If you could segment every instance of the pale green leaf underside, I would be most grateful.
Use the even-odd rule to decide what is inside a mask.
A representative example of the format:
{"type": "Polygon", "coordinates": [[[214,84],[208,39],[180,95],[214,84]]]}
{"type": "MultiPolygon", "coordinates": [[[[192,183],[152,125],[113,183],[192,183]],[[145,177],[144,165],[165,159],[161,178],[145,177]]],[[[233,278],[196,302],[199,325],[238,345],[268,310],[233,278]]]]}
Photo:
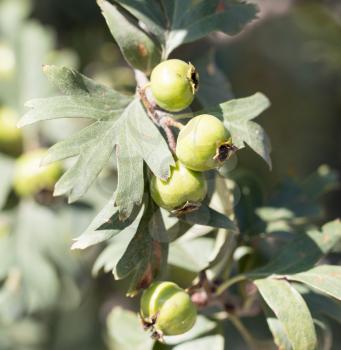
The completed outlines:
{"type": "Polygon", "coordinates": [[[297,274],[289,275],[284,276],[289,280],[292,281],[300,282],[308,285],[314,289],[326,294],[339,300],[341,300],[341,266],[321,265],[306,271],[297,274]]]}
{"type": "Polygon", "coordinates": [[[170,1],[166,0],[159,1],[153,0],[140,1],[130,0],[116,0],[115,2],[121,5],[139,20],[144,23],[148,30],[156,36],[164,48],[164,57],[167,57],[174,49],[183,44],[195,41],[204,37],[213,32],[217,32],[221,31],[227,34],[232,35],[237,33],[243,29],[243,27],[255,18],[258,10],[256,6],[252,4],[231,2],[224,10],[217,12],[219,0],[203,0],[194,2],[191,0],[174,0],[170,1]]]}
{"type": "Polygon", "coordinates": [[[296,239],[285,245],[277,256],[265,266],[253,271],[249,274],[251,277],[264,276],[271,274],[292,274],[306,271],[314,266],[322,256],[329,252],[341,238],[341,223],[338,219],[323,226],[321,232],[316,230],[305,233],[298,234],[296,239]]]}
{"type": "Polygon", "coordinates": [[[96,0],[99,6],[110,30],[113,36],[126,60],[133,68],[138,69],[147,73],[150,72],[153,67],[161,61],[161,47],[157,45],[155,41],[143,30],[133,18],[129,18],[126,14],[124,14],[121,8],[104,0],[96,0]]]}
{"type": "Polygon", "coordinates": [[[100,211],[80,237],[77,238],[72,246],[72,249],[84,249],[107,240],[120,233],[126,234],[135,233],[144,211],[143,206],[139,213],[135,217],[125,221],[121,221],[119,215],[119,210],[115,203],[115,194],[109,201],[104,208],[100,211]]]}
{"type": "Polygon", "coordinates": [[[221,12],[216,11],[219,1],[213,0],[208,2],[203,0],[197,5],[184,7],[183,1],[177,0],[174,5],[169,32],[166,42],[166,50],[167,54],[171,53],[174,49],[182,44],[192,42],[202,38],[213,32],[223,32],[232,35],[237,33],[243,29],[246,24],[256,18],[257,8],[254,4],[239,3],[239,4],[234,3],[230,4],[226,10],[221,12]],[[189,10],[184,11],[185,7],[189,10]]]}
{"type": "Polygon", "coordinates": [[[257,93],[252,96],[245,98],[232,100],[221,104],[218,113],[223,115],[225,125],[231,134],[233,142],[238,148],[243,148],[246,144],[249,146],[266,161],[271,169],[271,160],[270,155],[271,149],[270,140],[262,127],[258,124],[250,120],[255,118],[270,106],[269,100],[262,93],[257,93]]]}
{"type": "Polygon", "coordinates": [[[286,280],[263,279],[254,281],[260,293],[265,301],[273,311],[276,316],[281,323],[292,346],[293,350],[313,350],[316,348],[317,342],[313,320],[309,311],[302,297],[286,280]]]}
{"type": "Polygon", "coordinates": [[[162,135],[149,118],[138,99],[123,95],[109,88],[99,84],[72,70],[64,67],[47,66],[43,69],[51,82],[58,87],[66,95],[29,101],[26,105],[31,108],[23,117],[19,124],[23,126],[39,121],[58,118],[86,118],[94,120],[92,124],[65,140],[51,147],[44,161],[46,163],[71,157],[77,157],[75,163],[68,169],[55,186],[55,195],[68,194],[70,202],[74,202],[83,196],[110,160],[116,145],[116,151],[118,167],[118,187],[116,193],[116,201],[120,214],[120,219],[126,219],[131,213],[135,204],[141,204],[144,189],[143,162],[147,163],[152,172],[158,177],[166,180],[170,174],[170,166],[174,164],[174,160],[162,135]]]}
{"type": "Polygon", "coordinates": [[[207,336],[183,343],[174,347],[173,350],[205,350],[209,349],[220,350],[224,350],[224,337],[221,335],[209,335],[211,336],[207,336]]]}
{"type": "Polygon", "coordinates": [[[119,307],[117,307],[112,310],[108,316],[107,321],[107,333],[108,341],[113,345],[115,349],[126,350],[152,350],[154,341],[147,332],[145,332],[141,326],[141,322],[135,312],[125,310],[119,307]]]}

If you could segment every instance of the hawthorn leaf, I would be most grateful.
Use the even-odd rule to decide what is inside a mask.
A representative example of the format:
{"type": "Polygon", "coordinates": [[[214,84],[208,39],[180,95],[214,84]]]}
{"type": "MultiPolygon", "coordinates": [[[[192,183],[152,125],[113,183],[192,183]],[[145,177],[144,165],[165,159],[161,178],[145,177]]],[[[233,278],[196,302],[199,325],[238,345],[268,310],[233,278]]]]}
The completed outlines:
{"type": "Polygon", "coordinates": [[[106,20],[107,24],[123,55],[128,63],[134,68],[149,73],[155,65],[157,65],[161,60],[161,49],[153,39],[140,27],[138,27],[137,21],[133,18],[123,9],[104,0],[97,0],[97,2],[102,11],[102,13],[106,20]]]}
{"type": "Polygon", "coordinates": [[[294,281],[303,283],[309,286],[318,291],[326,294],[338,300],[341,300],[341,266],[325,265],[321,265],[311,269],[297,274],[285,275],[285,278],[290,281],[294,281]]]}
{"type": "Polygon", "coordinates": [[[142,219],[135,235],[129,244],[125,252],[118,262],[113,272],[116,279],[120,280],[130,275],[130,284],[127,296],[135,296],[141,288],[146,288],[159,274],[166,266],[168,254],[168,237],[160,235],[166,230],[162,226],[162,219],[158,210],[155,211],[154,205],[150,203],[149,207],[142,219]]]}
{"type": "Polygon", "coordinates": [[[120,217],[123,219],[128,217],[132,211],[135,204],[140,204],[144,193],[143,168],[143,159],[136,150],[136,147],[132,141],[128,139],[129,131],[127,128],[127,134],[120,133],[118,136],[118,144],[116,147],[116,151],[118,175],[118,182],[116,199],[116,203],[120,210],[120,217]]]}
{"type": "Polygon", "coordinates": [[[71,249],[84,249],[96,244],[103,242],[110,239],[120,233],[124,234],[135,233],[137,229],[144,212],[144,206],[137,212],[135,216],[130,216],[128,220],[122,221],[120,219],[119,210],[115,203],[115,194],[109,201],[104,208],[100,211],[87,228],[74,242],[71,249]]]}
{"type": "Polygon", "coordinates": [[[46,66],[44,70],[51,82],[58,87],[66,95],[44,99],[34,100],[27,103],[31,108],[23,117],[20,122],[21,126],[30,124],[37,121],[55,118],[74,117],[85,117],[93,120],[92,124],[63,141],[51,147],[44,161],[46,163],[71,157],[77,157],[74,163],[64,174],[56,184],[54,194],[59,195],[68,194],[70,203],[76,201],[84,195],[110,160],[116,145],[116,151],[118,167],[118,187],[116,193],[116,203],[118,207],[120,219],[124,220],[130,216],[135,204],[141,205],[144,187],[143,162],[145,161],[155,175],[166,180],[170,174],[170,166],[174,164],[174,160],[165,140],[157,128],[149,118],[138,98],[126,96],[91,80],[73,70],[62,67],[46,66]]]}
{"type": "Polygon", "coordinates": [[[144,186],[143,179],[143,160],[145,161],[154,175],[162,179],[167,179],[170,175],[170,166],[175,164],[173,157],[163,137],[149,118],[138,99],[135,99],[125,110],[116,128],[119,140],[117,150],[118,169],[119,171],[116,203],[120,207],[121,217],[125,218],[129,216],[134,205],[140,203],[142,199],[144,186]]]}
{"type": "Polygon", "coordinates": [[[141,322],[136,313],[124,309],[120,307],[115,307],[109,314],[107,318],[107,338],[108,342],[113,349],[128,350],[152,350],[155,342],[145,330],[144,332],[141,322]]]}
{"type": "Polygon", "coordinates": [[[247,23],[256,18],[257,8],[254,4],[240,3],[230,3],[226,9],[218,10],[219,0],[213,0],[209,1],[202,0],[197,4],[185,7],[182,0],[175,0],[173,6],[168,8],[168,34],[166,42],[166,54],[169,55],[174,49],[182,44],[192,42],[202,38],[213,32],[223,32],[230,35],[239,33],[247,23]]]}
{"type": "Polygon", "coordinates": [[[210,335],[182,343],[173,347],[173,350],[194,350],[192,349],[201,350],[213,349],[216,350],[224,350],[225,344],[224,337],[221,335],[210,335]]]}
{"type": "Polygon", "coordinates": [[[270,103],[266,96],[261,93],[257,93],[249,97],[231,100],[227,102],[220,104],[219,109],[216,111],[223,116],[225,126],[230,131],[233,142],[239,149],[244,148],[246,143],[249,146],[266,161],[270,168],[272,165],[270,156],[271,148],[270,141],[266,133],[260,125],[251,121],[269,107],[270,103]]]}
{"type": "Polygon", "coordinates": [[[285,350],[293,350],[293,349],[287,336],[283,325],[275,316],[267,315],[266,319],[270,330],[273,336],[274,341],[278,348],[278,349],[285,350]]]}
{"type": "Polygon", "coordinates": [[[45,65],[43,68],[45,74],[49,81],[64,94],[68,96],[76,96],[80,95],[97,97],[102,98],[104,104],[115,105],[118,107],[123,108],[131,101],[131,97],[118,92],[107,86],[100,84],[93,80],[81,74],[75,70],[65,67],[60,67],[52,65],[45,65]]]}
{"type": "Polygon", "coordinates": [[[114,145],[114,130],[111,128],[100,133],[83,147],[80,148],[80,154],[73,166],[63,174],[63,175],[58,181],[55,186],[54,195],[57,196],[69,193],[68,194],[70,203],[74,202],[81,198],[99,175],[102,170],[107,164],[113,151],[114,145]]]}
{"type": "Polygon", "coordinates": [[[115,2],[122,6],[145,25],[147,29],[157,37],[164,49],[164,58],[167,58],[172,51],[180,45],[200,39],[213,32],[221,31],[230,35],[240,32],[246,24],[256,18],[257,11],[257,7],[252,4],[231,2],[226,9],[218,10],[219,1],[215,0],[194,2],[191,0],[177,0],[167,1],[163,0],[159,1],[153,0],[138,1],[134,0],[115,0],[115,2]]]}
{"type": "Polygon", "coordinates": [[[311,230],[305,233],[297,234],[297,237],[283,247],[280,253],[271,261],[266,265],[249,273],[249,277],[265,276],[271,274],[292,274],[306,271],[311,268],[326,254],[341,240],[341,224],[340,220],[335,220],[324,225],[321,231],[315,230],[311,230]]]}
{"type": "Polygon", "coordinates": [[[95,120],[115,118],[120,115],[121,111],[127,106],[132,99],[131,97],[120,93],[108,87],[97,83],[74,70],[65,67],[49,66],[44,66],[44,72],[50,82],[60,90],[65,95],[52,97],[41,99],[34,99],[27,102],[26,106],[30,108],[26,114],[19,121],[18,126],[21,127],[40,121],[59,118],[87,118],[95,120]]]}
{"type": "Polygon", "coordinates": [[[228,100],[232,99],[233,97],[231,86],[224,74],[217,66],[214,59],[214,50],[207,53],[209,54],[201,55],[194,59],[192,63],[200,74],[200,87],[196,95],[199,101],[204,108],[211,107],[228,100]]]}
{"type": "Polygon", "coordinates": [[[115,3],[123,7],[144,24],[147,28],[149,32],[154,34],[162,44],[165,42],[165,38],[166,34],[165,30],[166,26],[166,19],[164,15],[164,11],[162,7],[159,0],[114,0],[115,3]]]}
{"type": "Polygon", "coordinates": [[[269,278],[256,280],[254,282],[264,300],[272,310],[281,324],[289,341],[293,349],[294,350],[298,350],[315,349],[317,344],[316,335],[312,317],[304,300],[300,294],[285,280],[277,280],[269,278]]]}
{"type": "Polygon", "coordinates": [[[214,241],[212,238],[201,237],[191,240],[177,240],[170,245],[168,262],[174,266],[178,266],[187,270],[195,272],[199,272],[205,269],[209,264],[210,256],[214,248],[214,241]],[[198,255],[198,251],[200,251],[200,256],[198,255]]]}
{"type": "Polygon", "coordinates": [[[315,313],[327,316],[335,320],[341,324],[341,303],[337,300],[328,296],[312,292],[302,293],[302,295],[313,314],[315,313]]]}
{"type": "Polygon", "coordinates": [[[237,229],[236,224],[225,215],[220,213],[204,204],[202,204],[199,209],[191,213],[179,216],[179,219],[190,223],[219,228],[236,231],[237,229]]]}

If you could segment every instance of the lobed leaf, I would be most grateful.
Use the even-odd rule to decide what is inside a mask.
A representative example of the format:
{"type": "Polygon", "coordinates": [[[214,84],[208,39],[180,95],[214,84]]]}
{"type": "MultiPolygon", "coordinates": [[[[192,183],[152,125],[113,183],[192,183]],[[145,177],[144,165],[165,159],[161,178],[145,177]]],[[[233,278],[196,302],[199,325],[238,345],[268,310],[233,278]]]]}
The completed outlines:
{"type": "Polygon", "coordinates": [[[150,73],[153,67],[161,61],[161,49],[153,39],[140,27],[138,27],[138,23],[128,14],[123,9],[104,0],[97,0],[97,2],[102,11],[102,13],[106,20],[108,26],[123,55],[128,63],[134,68],[145,72],[150,73]]]}
{"type": "Polygon", "coordinates": [[[83,117],[95,120],[92,124],[65,140],[51,147],[44,161],[46,163],[71,157],[77,157],[75,162],[60,179],[56,185],[54,195],[69,194],[69,203],[78,200],[89,188],[109,161],[116,145],[116,151],[118,167],[118,187],[116,193],[116,203],[118,207],[120,219],[125,219],[129,217],[135,204],[141,204],[144,189],[143,168],[144,160],[155,175],[166,180],[170,174],[170,166],[175,164],[166,142],[157,128],[148,117],[138,98],[133,99],[104,86],[96,83],[73,70],[62,67],[46,66],[44,70],[51,82],[67,95],[30,101],[27,106],[32,107],[20,121],[21,126],[42,120],[69,117],[83,117]]]}
{"type": "MultiPolygon", "coordinates": [[[[166,19],[164,15],[164,11],[162,6],[160,6],[160,0],[114,0],[115,2],[123,7],[139,20],[146,26],[150,33],[156,35],[160,43],[164,44],[165,38],[166,19]]],[[[165,2],[162,0],[163,4],[165,2]]]]}
{"type": "Polygon", "coordinates": [[[85,231],[75,241],[72,246],[72,249],[84,249],[110,239],[120,233],[125,234],[135,233],[137,229],[144,212],[144,206],[139,210],[134,217],[130,217],[129,220],[121,221],[119,215],[119,210],[115,203],[115,193],[114,195],[105,206],[97,215],[93,220],[85,231]]]}
{"type": "Polygon", "coordinates": [[[220,1],[214,0],[209,2],[202,0],[197,4],[184,7],[182,0],[176,0],[171,8],[172,12],[168,10],[167,17],[169,22],[168,29],[168,34],[166,42],[166,52],[168,56],[174,49],[182,44],[192,42],[202,38],[213,32],[223,32],[230,35],[238,33],[249,22],[256,18],[257,8],[254,4],[238,3],[232,3],[222,12],[217,11],[217,6],[220,1]],[[185,8],[187,11],[182,10],[185,8]]]}
{"type": "Polygon", "coordinates": [[[146,288],[153,280],[164,268],[167,262],[168,250],[168,238],[165,234],[165,230],[162,224],[162,219],[160,216],[160,211],[155,211],[151,204],[142,219],[134,237],[130,242],[126,250],[115,267],[114,272],[115,279],[123,279],[129,275],[131,279],[129,289],[127,293],[128,296],[135,296],[141,288],[146,288]]]}
{"type": "Polygon", "coordinates": [[[251,120],[256,117],[270,106],[269,100],[262,93],[257,93],[252,96],[245,98],[237,99],[226,102],[220,105],[218,113],[223,116],[225,125],[231,134],[233,142],[239,149],[243,148],[247,144],[268,163],[270,169],[272,165],[270,156],[271,147],[269,138],[261,126],[251,120]]]}

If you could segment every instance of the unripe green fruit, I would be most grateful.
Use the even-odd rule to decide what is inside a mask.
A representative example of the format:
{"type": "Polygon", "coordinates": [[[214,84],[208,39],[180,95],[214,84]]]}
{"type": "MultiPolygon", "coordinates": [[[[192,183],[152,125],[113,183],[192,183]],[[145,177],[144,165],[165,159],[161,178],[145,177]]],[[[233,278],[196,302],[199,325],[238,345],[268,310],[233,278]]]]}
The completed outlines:
{"type": "Polygon", "coordinates": [[[165,110],[174,112],[182,110],[188,107],[192,102],[199,85],[199,77],[193,65],[177,59],[173,59],[162,62],[153,69],[150,80],[152,92],[157,104],[165,110]]]}
{"type": "Polygon", "coordinates": [[[17,128],[16,124],[18,120],[18,116],[16,112],[12,109],[7,107],[1,107],[0,110],[0,150],[7,152],[11,152],[18,153],[14,151],[21,149],[22,139],[22,134],[21,130],[17,128]]]}
{"type": "Polygon", "coordinates": [[[182,289],[174,283],[170,282],[154,282],[143,294],[141,300],[141,316],[147,327],[152,327],[158,336],[164,336],[179,335],[189,331],[194,326],[197,315],[197,311],[189,295],[182,289]]]}
{"type": "Polygon", "coordinates": [[[17,159],[15,168],[13,184],[15,192],[20,196],[24,197],[33,195],[44,189],[52,190],[55,184],[59,178],[62,172],[62,167],[60,163],[56,162],[46,166],[41,165],[42,160],[46,154],[47,150],[45,149],[37,149],[24,154],[17,159]]]}
{"type": "Polygon", "coordinates": [[[185,167],[181,162],[177,161],[175,167],[171,167],[171,174],[168,180],[165,181],[153,176],[151,182],[150,188],[152,197],[158,206],[168,210],[180,209],[188,203],[200,203],[205,198],[207,191],[207,187],[205,179],[202,173],[195,172],[185,167]]]}
{"type": "Polygon", "coordinates": [[[231,135],[222,122],[217,118],[211,115],[203,114],[191,119],[184,128],[182,128],[177,139],[176,154],[179,160],[187,167],[196,171],[204,171],[216,168],[222,165],[223,161],[227,159],[235,149],[231,141],[231,135]]]}

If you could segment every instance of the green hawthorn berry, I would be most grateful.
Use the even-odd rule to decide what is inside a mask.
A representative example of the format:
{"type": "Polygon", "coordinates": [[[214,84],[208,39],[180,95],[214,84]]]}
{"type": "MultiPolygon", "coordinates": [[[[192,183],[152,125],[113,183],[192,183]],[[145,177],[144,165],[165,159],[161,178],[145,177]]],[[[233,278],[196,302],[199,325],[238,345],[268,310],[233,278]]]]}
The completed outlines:
{"type": "Polygon", "coordinates": [[[207,192],[207,187],[205,179],[202,173],[193,171],[185,167],[181,162],[177,161],[175,167],[171,167],[171,174],[168,180],[164,181],[154,176],[152,178],[150,187],[152,199],[161,207],[168,210],[180,210],[188,208],[195,209],[205,197],[207,192]]]}
{"type": "MultiPolygon", "coordinates": [[[[21,149],[22,139],[22,134],[21,130],[17,128],[16,124],[18,120],[18,116],[15,110],[8,107],[1,107],[0,110],[0,150],[11,153],[17,150],[21,149]]],[[[14,152],[17,153],[19,152],[14,152]]]]}
{"type": "Polygon", "coordinates": [[[199,77],[193,65],[177,59],[171,59],[161,63],[154,68],[151,75],[151,87],[154,98],[159,106],[168,111],[176,112],[185,109],[192,103],[199,84],[199,77]]]}
{"type": "Polygon", "coordinates": [[[42,160],[46,154],[47,150],[45,149],[38,149],[31,151],[24,154],[17,159],[15,167],[13,185],[15,190],[18,195],[24,197],[33,195],[44,189],[52,190],[56,182],[59,178],[62,172],[62,167],[60,163],[56,162],[45,166],[41,165],[42,160]]]}
{"type": "Polygon", "coordinates": [[[212,115],[204,114],[196,117],[190,120],[185,127],[182,128],[177,139],[176,154],[179,160],[187,167],[196,171],[205,171],[219,167],[232,153],[236,148],[232,145],[231,136],[229,132],[221,121],[212,115]]]}
{"type": "Polygon", "coordinates": [[[152,328],[155,335],[161,337],[164,335],[169,336],[182,334],[188,331],[194,326],[197,315],[197,310],[188,294],[176,284],[171,282],[154,282],[144,292],[141,299],[141,316],[146,328],[152,328]]]}

